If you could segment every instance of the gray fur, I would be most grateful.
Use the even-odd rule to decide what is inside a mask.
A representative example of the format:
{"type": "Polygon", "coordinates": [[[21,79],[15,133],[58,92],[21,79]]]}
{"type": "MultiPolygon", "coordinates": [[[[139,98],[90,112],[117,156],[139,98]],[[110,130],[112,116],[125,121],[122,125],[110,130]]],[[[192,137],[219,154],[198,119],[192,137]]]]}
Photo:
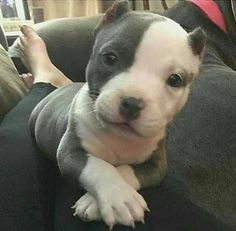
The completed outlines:
{"type": "Polygon", "coordinates": [[[194,30],[194,31],[189,34],[189,44],[192,49],[193,53],[193,54],[197,55],[201,55],[202,51],[205,46],[206,42],[206,34],[199,26],[198,28],[194,30]]]}
{"type": "MultiPolygon", "coordinates": [[[[87,157],[87,152],[82,146],[80,138],[76,133],[76,129],[78,121],[76,121],[74,115],[70,111],[73,107],[72,102],[79,90],[81,86],[80,84],[73,84],[56,90],[40,102],[31,115],[30,124],[32,133],[35,137],[37,143],[41,150],[51,159],[57,163],[62,174],[66,178],[70,181],[78,183],[79,177],[83,169],[86,165],[87,157]]],[[[105,26],[98,32],[94,46],[93,53],[87,68],[87,79],[89,86],[90,92],[96,92],[111,78],[119,72],[126,70],[133,64],[135,53],[144,33],[154,21],[162,21],[166,19],[161,16],[153,14],[132,12],[127,14],[123,12],[125,15],[117,20],[105,26]],[[119,68],[115,71],[103,67],[97,57],[108,49],[116,51],[123,59],[119,68]]],[[[166,163],[165,152],[163,142],[161,142],[152,157],[148,162],[141,165],[133,166],[135,173],[141,184],[144,187],[151,184],[158,184],[165,174],[166,170],[166,163]],[[146,173],[145,177],[142,175],[146,173]]]]}
{"type": "Polygon", "coordinates": [[[87,67],[87,74],[86,72],[87,80],[91,93],[95,93],[99,92],[102,86],[114,76],[121,72],[128,70],[134,61],[134,56],[141,40],[145,32],[154,21],[162,21],[166,19],[161,16],[155,14],[147,13],[132,12],[125,15],[121,18],[114,22],[107,25],[97,34],[94,46],[92,55],[87,67]],[[112,68],[107,68],[101,60],[100,55],[108,51],[113,51],[117,54],[118,58],[121,57],[123,58],[119,61],[119,65],[115,70],[111,67],[112,68]]]}
{"type": "Polygon", "coordinates": [[[41,101],[34,110],[31,115],[29,123],[32,135],[35,136],[36,141],[41,150],[48,156],[51,160],[56,161],[56,156],[57,148],[64,133],[66,129],[69,111],[70,106],[74,97],[81,87],[81,83],[74,83],[74,84],[63,87],[56,90],[48,96],[41,101]]]}
{"type": "MultiPolygon", "coordinates": [[[[132,225],[132,222],[142,219],[147,208],[146,203],[136,190],[142,187],[153,186],[159,184],[166,174],[167,166],[164,142],[166,122],[160,130],[155,130],[155,135],[149,135],[148,139],[138,133],[136,138],[130,140],[125,136],[126,132],[117,135],[103,125],[95,111],[98,102],[105,105],[104,101],[99,101],[104,94],[96,102],[96,97],[104,85],[112,78],[122,72],[128,72],[132,66],[140,43],[145,33],[152,23],[166,20],[163,17],[149,13],[127,13],[124,6],[120,8],[120,4],[127,4],[125,0],[113,6],[123,10],[119,12],[117,19],[116,9],[110,9],[108,15],[113,13],[116,15],[109,15],[109,23],[102,23],[103,27],[97,33],[92,55],[86,71],[87,83],[80,91],[80,84],[73,84],[57,90],[43,100],[32,113],[30,124],[32,132],[40,149],[52,159],[57,162],[62,175],[77,186],[81,184],[88,191],[87,198],[94,197],[95,205],[99,207],[103,220],[111,227],[116,223],[132,225]],[[123,210],[130,211],[126,205],[136,204],[136,208],[133,213],[140,212],[139,219],[135,218],[136,214],[128,223],[126,219],[120,220],[119,215],[123,210]],[[103,54],[112,51],[120,61],[113,65],[106,65],[102,58],[103,54]],[[128,175],[126,180],[118,169],[122,164],[127,166],[123,173],[128,175]],[[114,222],[108,218],[113,214],[108,208],[114,211],[114,222]],[[132,156],[134,151],[139,153],[136,157],[132,156]],[[161,140],[154,151],[157,140],[161,140]],[[109,142],[113,143],[114,147],[109,147],[109,142]],[[122,211],[120,205],[124,205],[122,211]]],[[[81,213],[80,205],[84,203],[79,201],[75,204],[76,214],[83,219],[89,214],[81,213]]],[[[121,126],[127,124],[121,123],[121,126]]]]}
{"type": "Polygon", "coordinates": [[[71,126],[73,127],[69,126],[68,127],[62,138],[58,147],[57,156],[58,165],[62,175],[76,186],[80,186],[78,184],[78,180],[81,173],[87,161],[87,153],[85,149],[81,146],[80,137],[76,136],[76,132],[74,131],[75,127],[71,126]]]}
{"type": "Polygon", "coordinates": [[[132,167],[134,171],[136,176],[139,180],[142,189],[143,188],[153,186],[155,186],[159,184],[165,176],[167,171],[167,164],[165,146],[165,139],[162,139],[157,146],[157,148],[154,152],[150,158],[150,159],[143,163],[138,165],[132,165],[132,167]]]}

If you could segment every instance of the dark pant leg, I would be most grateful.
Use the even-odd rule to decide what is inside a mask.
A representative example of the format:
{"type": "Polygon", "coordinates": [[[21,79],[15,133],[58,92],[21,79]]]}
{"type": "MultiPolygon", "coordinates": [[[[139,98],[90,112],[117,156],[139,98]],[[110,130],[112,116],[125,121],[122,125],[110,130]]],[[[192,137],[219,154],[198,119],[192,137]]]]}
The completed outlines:
{"type": "MultiPolygon", "coordinates": [[[[136,229],[122,226],[116,226],[112,229],[115,231],[133,231],[131,230],[140,231],[214,231],[232,231],[232,229],[228,227],[216,218],[184,198],[180,195],[175,193],[163,184],[159,187],[149,188],[141,191],[141,193],[145,199],[150,209],[150,213],[146,213],[145,218],[145,225],[140,223],[136,223],[136,229]]],[[[87,223],[82,221],[77,217],[73,217],[73,210],[70,208],[77,199],[82,196],[85,192],[81,190],[77,190],[62,179],[59,179],[57,193],[55,211],[55,231],[107,231],[108,227],[101,222],[93,222],[87,223]]]]}
{"type": "Polygon", "coordinates": [[[52,211],[49,209],[53,208],[51,201],[55,187],[51,184],[53,175],[47,173],[53,173],[54,166],[46,160],[44,159],[43,155],[39,155],[39,151],[35,147],[28,128],[28,120],[31,112],[37,103],[56,88],[51,85],[43,83],[36,83],[29,92],[4,118],[0,125],[0,206],[0,230],[9,231],[44,231],[53,229],[52,211]],[[45,183],[48,187],[44,187],[45,183]]]}

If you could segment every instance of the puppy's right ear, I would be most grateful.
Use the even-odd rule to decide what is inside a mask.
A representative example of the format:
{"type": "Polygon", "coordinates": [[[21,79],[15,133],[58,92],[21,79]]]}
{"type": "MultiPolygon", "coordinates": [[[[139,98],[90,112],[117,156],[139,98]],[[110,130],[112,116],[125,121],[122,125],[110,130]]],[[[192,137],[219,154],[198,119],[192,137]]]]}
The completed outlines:
{"type": "Polygon", "coordinates": [[[191,47],[194,54],[195,55],[199,55],[201,58],[203,55],[204,50],[207,40],[207,36],[203,29],[202,29],[199,27],[192,31],[194,32],[189,33],[188,38],[189,44],[191,47]]]}
{"type": "Polygon", "coordinates": [[[113,5],[106,11],[103,17],[96,27],[95,27],[94,32],[95,36],[102,27],[116,21],[117,19],[121,18],[121,17],[129,12],[129,4],[128,0],[116,0],[113,5]]]}

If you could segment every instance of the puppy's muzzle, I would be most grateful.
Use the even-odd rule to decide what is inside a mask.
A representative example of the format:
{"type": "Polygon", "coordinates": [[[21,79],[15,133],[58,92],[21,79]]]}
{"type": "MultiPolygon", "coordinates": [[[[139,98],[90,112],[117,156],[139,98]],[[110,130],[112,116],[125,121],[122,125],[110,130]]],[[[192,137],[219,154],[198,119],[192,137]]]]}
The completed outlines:
{"type": "Polygon", "coordinates": [[[141,112],[144,107],[144,104],[142,100],[134,97],[124,97],[123,99],[122,97],[119,108],[120,113],[122,116],[126,121],[130,121],[136,119],[140,116],[141,112]]]}

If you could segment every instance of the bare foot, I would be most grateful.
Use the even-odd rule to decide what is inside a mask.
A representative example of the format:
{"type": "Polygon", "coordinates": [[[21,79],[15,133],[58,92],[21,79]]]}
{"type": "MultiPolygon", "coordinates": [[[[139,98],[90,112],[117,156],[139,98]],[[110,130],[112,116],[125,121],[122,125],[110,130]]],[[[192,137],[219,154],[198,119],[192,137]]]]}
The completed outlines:
{"type": "Polygon", "coordinates": [[[56,87],[60,87],[71,83],[73,82],[69,79],[59,70],[53,65],[48,55],[47,50],[45,43],[42,38],[37,35],[37,33],[30,27],[25,25],[21,27],[21,32],[24,34],[20,36],[19,44],[21,56],[22,61],[34,77],[34,83],[39,82],[43,82],[50,83],[56,87]]]}
{"type": "Polygon", "coordinates": [[[28,89],[30,89],[32,86],[34,82],[34,78],[32,74],[30,73],[25,73],[27,74],[23,73],[25,74],[20,75],[20,77],[23,82],[28,89]]]}

